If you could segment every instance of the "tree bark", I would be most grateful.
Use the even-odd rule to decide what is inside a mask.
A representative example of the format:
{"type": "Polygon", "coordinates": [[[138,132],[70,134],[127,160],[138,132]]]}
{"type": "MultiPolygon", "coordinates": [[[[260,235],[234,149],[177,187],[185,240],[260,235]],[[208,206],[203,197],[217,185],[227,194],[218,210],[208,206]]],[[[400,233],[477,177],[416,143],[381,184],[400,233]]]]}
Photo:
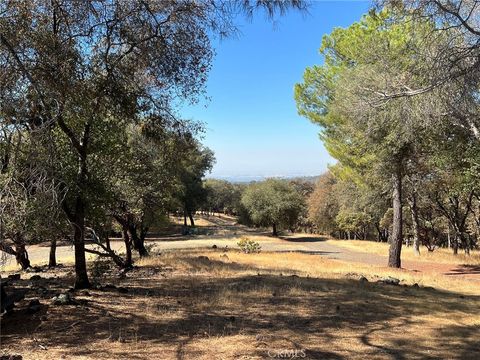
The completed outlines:
{"type": "Polygon", "coordinates": [[[413,229],[413,246],[415,255],[419,256],[420,254],[419,233],[420,231],[419,220],[417,202],[416,194],[414,192],[411,197],[410,203],[410,207],[412,219],[413,229]]]}
{"type": "Polygon", "coordinates": [[[24,244],[20,244],[22,245],[15,245],[15,255],[17,263],[21,266],[22,270],[26,270],[27,269],[31,266],[27,251],[24,244]]]}
{"type": "Polygon", "coordinates": [[[144,257],[148,256],[148,252],[145,247],[144,244],[144,236],[138,236],[137,230],[137,226],[135,224],[131,223],[129,225],[129,232],[131,240],[133,244],[133,248],[138,251],[140,257],[144,257]]]}
{"type": "Polygon", "coordinates": [[[52,268],[57,266],[56,259],[56,249],[57,243],[56,238],[52,238],[50,247],[49,260],[49,264],[48,266],[52,268]]]}
{"type": "Polygon", "coordinates": [[[126,255],[125,264],[125,268],[131,268],[133,263],[132,262],[132,251],[131,246],[132,244],[131,239],[129,235],[128,226],[124,225],[122,225],[122,232],[123,238],[125,245],[126,255]]]}
{"type": "Polygon", "coordinates": [[[85,249],[85,207],[81,195],[78,195],[76,200],[75,213],[75,220],[73,224],[74,230],[74,242],[75,264],[75,273],[76,275],[74,289],[83,289],[90,288],[90,283],[88,278],[86,262],[85,249]]]}
{"type": "Polygon", "coordinates": [[[403,225],[402,206],[402,173],[400,168],[397,168],[393,180],[394,184],[393,191],[393,225],[392,236],[390,244],[389,252],[388,267],[401,268],[401,251],[403,239],[402,229],[403,225]]]}
{"type": "Polygon", "coordinates": [[[194,227],[195,225],[193,216],[191,211],[188,211],[188,218],[189,216],[191,226],[194,227]]]}
{"type": "Polygon", "coordinates": [[[272,226],[272,235],[276,237],[277,236],[278,236],[277,230],[276,223],[273,223],[272,226]]]}

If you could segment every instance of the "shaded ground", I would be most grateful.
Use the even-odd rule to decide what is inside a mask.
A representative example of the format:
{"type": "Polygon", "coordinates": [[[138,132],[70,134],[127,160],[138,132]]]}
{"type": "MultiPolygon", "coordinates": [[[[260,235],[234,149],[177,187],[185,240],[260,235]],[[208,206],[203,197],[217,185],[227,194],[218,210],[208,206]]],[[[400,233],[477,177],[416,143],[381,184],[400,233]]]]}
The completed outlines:
{"type": "MultiPolygon", "coordinates": [[[[118,276],[115,271],[106,271],[97,281],[123,287],[126,294],[115,289],[82,291],[74,293],[79,305],[52,306],[50,298],[57,293],[67,290],[72,281],[72,268],[41,273],[43,280],[16,280],[14,287],[28,289],[27,298],[17,311],[2,318],[1,345],[3,353],[23,355],[27,359],[256,359],[282,358],[280,354],[299,354],[308,359],[477,359],[479,352],[480,320],[478,316],[480,297],[429,288],[398,286],[367,282],[351,278],[307,277],[300,273],[296,277],[289,266],[278,267],[279,260],[289,256],[312,258],[308,255],[272,254],[272,269],[242,263],[253,260],[252,256],[233,252],[188,250],[170,252],[139,262],[139,266],[125,277],[118,276]],[[25,306],[31,298],[39,298],[42,304],[41,310],[33,314],[26,313],[25,306]]],[[[327,266],[330,260],[324,260],[318,266],[327,266]]]]}

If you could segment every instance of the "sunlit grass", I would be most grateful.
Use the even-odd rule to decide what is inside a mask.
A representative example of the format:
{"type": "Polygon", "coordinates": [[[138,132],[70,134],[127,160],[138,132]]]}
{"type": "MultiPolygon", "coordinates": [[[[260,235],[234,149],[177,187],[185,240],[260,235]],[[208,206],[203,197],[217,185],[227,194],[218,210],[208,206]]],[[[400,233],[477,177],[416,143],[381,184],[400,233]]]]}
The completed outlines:
{"type": "MultiPolygon", "coordinates": [[[[406,260],[419,261],[433,262],[458,265],[463,264],[476,265],[480,264],[480,251],[476,250],[472,250],[470,256],[460,252],[456,255],[454,255],[451,249],[439,248],[432,252],[429,252],[423,245],[420,249],[420,255],[418,256],[414,254],[413,246],[408,247],[402,246],[402,259],[406,260]]],[[[352,250],[384,256],[388,255],[389,244],[371,241],[357,240],[339,240],[329,239],[328,242],[337,246],[352,250]]]]}

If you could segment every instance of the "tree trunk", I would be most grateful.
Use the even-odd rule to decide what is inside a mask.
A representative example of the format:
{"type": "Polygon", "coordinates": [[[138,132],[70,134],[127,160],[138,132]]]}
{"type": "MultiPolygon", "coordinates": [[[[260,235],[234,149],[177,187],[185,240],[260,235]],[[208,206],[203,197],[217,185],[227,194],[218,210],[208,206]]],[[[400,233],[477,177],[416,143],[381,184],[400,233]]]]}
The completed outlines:
{"type": "Polygon", "coordinates": [[[126,255],[125,264],[125,268],[129,268],[132,267],[132,254],[131,243],[131,239],[129,235],[128,227],[124,224],[122,227],[122,234],[125,245],[126,255]]]}
{"type": "Polygon", "coordinates": [[[56,238],[52,238],[50,247],[49,260],[49,267],[52,268],[57,266],[56,259],[56,249],[57,243],[56,238]]]}
{"type": "Polygon", "coordinates": [[[148,256],[148,252],[145,247],[144,244],[144,236],[139,237],[137,231],[137,227],[133,224],[129,224],[129,233],[133,244],[133,248],[138,251],[140,257],[144,257],[148,256]]]}
{"type": "Polygon", "coordinates": [[[452,244],[453,250],[453,254],[456,255],[458,254],[458,237],[456,233],[453,240],[453,246],[452,244]]]}
{"type": "Polygon", "coordinates": [[[402,228],[403,224],[402,211],[402,174],[399,168],[394,175],[393,202],[393,225],[392,236],[390,244],[389,253],[388,266],[390,267],[401,268],[401,250],[403,239],[402,228]]]}
{"type": "Polygon", "coordinates": [[[191,226],[194,227],[195,225],[193,216],[191,211],[188,211],[188,218],[189,216],[191,226]]]}
{"type": "Polygon", "coordinates": [[[184,227],[187,227],[187,213],[185,209],[184,212],[184,227]]]}
{"type": "Polygon", "coordinates": [[[15,255],[17,263],[21,266],[22,270],[26,270],[27,269],[31,266],[27,251],[24,244],[20,244],[22,245],[15,245],[15,255]]]}
{"type": "Polygon", "coordinates": [[[84,215],[85,211],[83,201],[80,196],[77,196],[76,204],[75,209],[75,220],[73,224],[74,230],[74,242],[75,264],[75,273],[76,275],[74,289],[83,289],[90,288],[90,283],[88,279],[85,252],[85,219],[84,215]]]}
{"type": "Polygon", "coordinates": [[[278,236],[277,230],[276,223],[273,223],[272,226],[272,235],[276,237],[277,236],[278,236]]]}
{"type": "Polygon", "coordinates": [[[417,203],[416,194],[412,194],[410,205],[412,219],[413,229],[413,243],[414,251],[415,255],[419,256],[420,252],[419,248],[420,246],[419,241],[420,241],[419,237],[419,233],[420,229],[419,222],[418,210],[417,203]]]}

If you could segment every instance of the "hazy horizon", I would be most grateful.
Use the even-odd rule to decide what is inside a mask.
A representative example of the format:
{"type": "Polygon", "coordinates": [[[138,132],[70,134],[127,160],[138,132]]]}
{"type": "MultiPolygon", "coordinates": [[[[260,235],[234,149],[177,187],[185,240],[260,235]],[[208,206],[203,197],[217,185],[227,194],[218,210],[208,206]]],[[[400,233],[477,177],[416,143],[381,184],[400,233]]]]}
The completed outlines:
{"type": "Polygon", "coordinates": [[[273,25],[259,15],[251,21],[240,21],[241,34],[237,37],[215,42],[216,54],[206,88],[209,101],[202,101],[197,105],[184,107],[180,112],[182,116],[206,123],[205,145],[214,151],[217,160],[212,172],[208,177],[219,178],[258,177],[289,177],[318,175],[326,171],[328,164],[335,164],[318,137],[319,127],[298,115],[293,95],[294,84],[302,81],[303,73],[306,67],[322,63],[323,59],[318,52],[323,35],[331,32],[335,27],[346,26],[359,19],[368,9],[369,2],[315,2],[306,16],[292,11],[273,25]]]}

